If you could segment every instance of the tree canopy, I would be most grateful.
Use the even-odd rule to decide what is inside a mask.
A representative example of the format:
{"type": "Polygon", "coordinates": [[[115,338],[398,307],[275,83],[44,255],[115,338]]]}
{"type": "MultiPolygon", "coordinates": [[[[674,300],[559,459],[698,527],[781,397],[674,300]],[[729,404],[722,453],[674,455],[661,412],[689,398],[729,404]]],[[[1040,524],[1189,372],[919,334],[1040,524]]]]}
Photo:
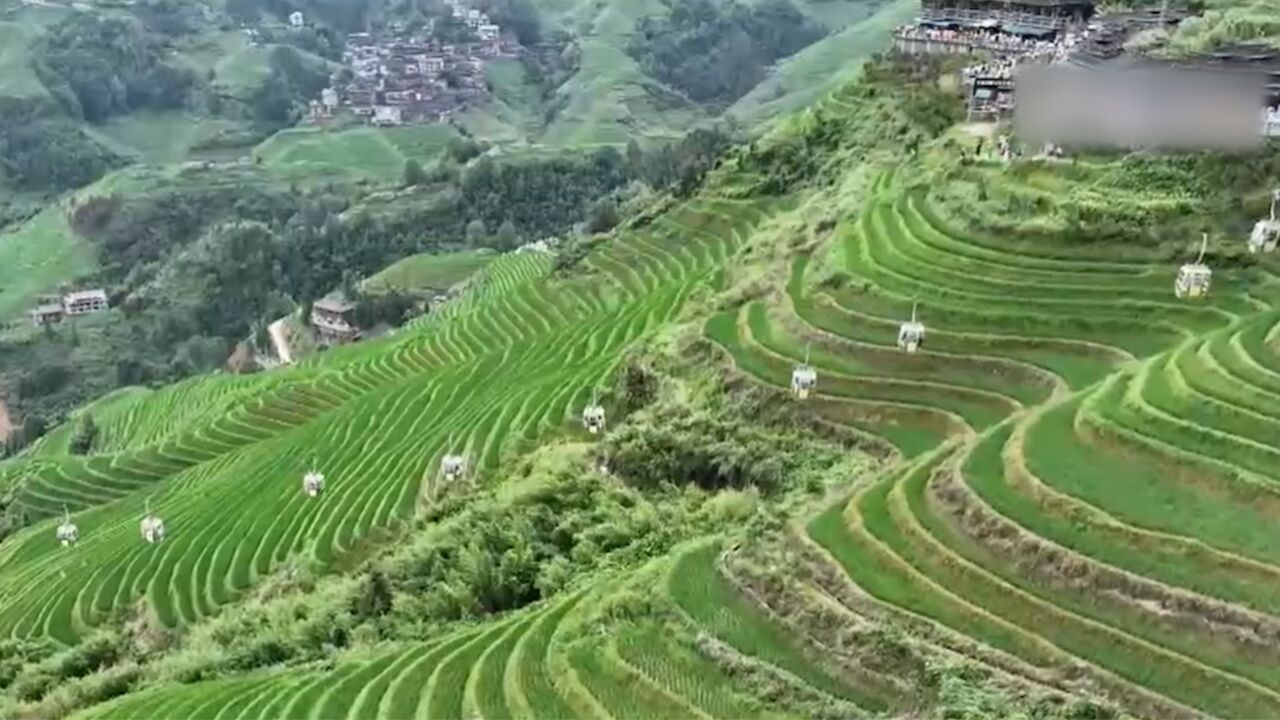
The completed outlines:
{"type": "Polygon", "coordinates": [[[627,50],[648,74],[684,92],[695,102],[726,105],[743,96],[763,79],[769,66],[777,60],[791,55],[821,38],[825,31],[797,10],[790,0],[770,0],[750,5],[733,1],[692,0],[671,4],[670,15],[645,18],[627,50]]]}
{"type": "Polygon", "coordinates": [[[140,21],[128,17],[84,12],[74,12],[49,30],[34,46],[33,63],[40,79],[73,115],[95,123],[138,108],[175,108],[183,106],[198,78],[191,69],[164,63],[161,41],[149,35],[140,21]]]}

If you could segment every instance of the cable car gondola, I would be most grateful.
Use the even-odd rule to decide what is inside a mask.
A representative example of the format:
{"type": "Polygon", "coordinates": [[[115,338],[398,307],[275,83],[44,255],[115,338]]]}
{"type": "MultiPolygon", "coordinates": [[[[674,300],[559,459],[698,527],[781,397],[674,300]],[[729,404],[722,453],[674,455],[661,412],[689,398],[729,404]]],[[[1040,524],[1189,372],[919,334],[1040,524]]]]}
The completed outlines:
{"type": "Polygon", "coordinates": [[[1202,262],[1207,246],[1207,232],[1202,235],[1202,244],[1196,262],[1182,265],[1179,270],[1175,284],[1175,295],[1179,298],[1199,298],[1207,295],[1210,289],[1212,274],[1211,269],[1202,262]]]}
{"type": "Polygon", "coordinates": [[[897,344],[900,349],[908,353],[915,353],[922,346],[925,339],[926,332],[925,325],[917,320],[917,302],[913,302],[913,307],[910,321],[901,324],[899,331],[897,344]]]}

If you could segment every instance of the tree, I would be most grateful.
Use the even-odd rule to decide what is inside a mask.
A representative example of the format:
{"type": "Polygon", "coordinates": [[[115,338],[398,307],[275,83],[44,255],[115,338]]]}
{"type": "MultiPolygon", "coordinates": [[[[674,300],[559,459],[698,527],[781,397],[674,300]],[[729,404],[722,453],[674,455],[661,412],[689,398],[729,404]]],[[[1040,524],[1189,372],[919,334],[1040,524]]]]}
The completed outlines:
{"type": "Polygon", "coordinates": [[[636,140],[633,137],[628,143],[625,156],[629,170],[634,177],[643,177],[643,171],[645,158],[645,154],[636,140]]]}
{"type": "Polygon", "coordinates": [[[68,112],[94,123],[140,107],[176,108],[182,105],[197,82],[196,73],[189,68],[163,63],[165,50],[158,40],[144,32],[142,25],[136,19],[101,13],[73,12],[47,32],[33,47],[33,65],[42,82],[51,89],[53,95],[66,103],[68,112]]]}
{"type": "Polygon", "coordinates": [[[477,218],[470,221],[466,226],[465,232],[467,241],[473,245],[478,245],[487,237],[488,233],[487,229],[483,220],[477,218]]]}
{"type": "Polygon", "coordinates": [[[248,104],[255,120],[265,128],[278,128],[295,122],[305,102],[319,94],[329,83],[329,74],[327,68],[315,62],[307,60],[291,46],[278,46],[271,52],[268,62],[270,70],[268,75],[250,96],[248,104]]]}
{"type": "Polygon", "coordinates": [[[367,574],[359,592],[354,599],[352,611],[355,616],[362,620],[372,619],[384,616],[392,610],[393,598],[391,585],[385,572],[380,569],[375,568],[367,574]]]}
{"type": "Polygon", "coordinates": [[[20,117],[0,112],[0,175],[22,189],[37,190],[63,190],[82,186],[97,179],[111,169],[123,164],[124,160],[91,138],[71,122],[60,119],[48,119],[37,122],[26,121],[20,117]]]}
{"type": "Polygon", "coordinates": [[[197,335],[189,338],[177,347],[175,353],[173,361],[181,375],[187,375],[211,371],[223,365],[231,350],[228,342],[225,338],[197,335]]]}
{"type": "Polygon", "coordinates": [[[44,418],[38,414],[31,413],[25,417],[22,428],[22,439],[24,443],[29,444],[43,436],[47,430],[47,424],[44,418]]]}
{"type": "Polygon", "coordinates": [[[627,363],[622,376],[622,404],[625,412],[631,412],[639,409],[651,403],[657,394],[658,377],[645,365],[633,358],[627,363]]]}
{"type": "Polygon", "coordinates": [[[770,0],[749,4],[725,0],[690,0],[675,5],[669,16],[645,18],[627,49],[645,72],[682,90],[695,101],[723,106],[742,96],[763,79],[769,66],[779,59],[791,55],[822,37],[825,31],[797,9],[790,0],[770,0]]]}
{"type": "Polygon", "coordinates": [[[618,207],[616,201],[611,198],[604,198],[594,203],[587,228],[590,233],[604,233],[616,227],[620,220],[618,207]]]}
{"type": "Polygon", "coordinates": [[[497,234],[495,244],[498,250],[507,251],[512,250],[519,246],[520,242],[520,238],[514,223],[510,219],[506,219],[499,228],[497,234]]]}
{"type": "Polygon", "coordinates": [[[446,151],[447,155],[455,160],[459,165],[464,165],[475,157],[481,154],[484,150],[483,146],[476,142],[464,137],[454,137],[449,140],[446,145],[446,151]]]}
{"type": "MultiPolygon", "coordinates": [[[[268,309],[275,283],[273,272],[274,260],[278,253],[278,240],[268,225],[260,222],[242,221],[219,227],[200,239],[193,261],[184,266],[183,279],[188,300],[196,301],[195,319],[199,324],[197,330],[205,335],[241,339],[248,333],[251,320],[261,316],[268,309]]],[[[198,348],[197,357],[209,357],[208,348],[198,348]]]]}
{"type": "Polygon", "coordinates": [[[24,374],[19,380],[18,387],[19,395],[25,398],[29,398],[56,393],[69,383],[73,374],[71,368],[65,364],[56,362],[44,363],[34,370],[24,374]]]}
{"type": "Polygon", "coordinates": [[[256,23],[259,19],[259,14],[262,8],[259,0],[226,0],[225,9],[228,15],[239,22],[247,24],[256,23]]]}
{"type": "Polygon", "coordinates": [[[504,27],[509,28],[515,33],[519,43],[527,47],[540,43],[542,39],[540,18],[536,9],[529,0],[489,0],[486,9],[493,21],[504,27]]]}
{"type": "Polygon", "coordinates": [[[74,454],[85,455],[90,452],[99,433],[97,426],[91,414],[85,413],[80,416],[70,442],[70,451],[74,454]]]}
{"type": "Polygon", "coordinates": [[[404,185],[408,187],[423,185],[428,182],[428,177],[421,163],[416,158],[411,158],[405,161],[403,175],[404,185]]]}
{"type": "Polygon", "coordinates": [[[122,387],[142,384],[147,378],[147,372],[145,366],[137,358],[127,357],[118,360],[115,365],[117,386],[122,387]]]}
{"type": "Polygon", "coordinates": [[[272,73],[263,82],[252,94],[249,100],[249,107],[255,121],[264,128],[276,128],[286,126],[294,122],[295,107],[291,89],[288,82],[282,76],[272,73]]]}

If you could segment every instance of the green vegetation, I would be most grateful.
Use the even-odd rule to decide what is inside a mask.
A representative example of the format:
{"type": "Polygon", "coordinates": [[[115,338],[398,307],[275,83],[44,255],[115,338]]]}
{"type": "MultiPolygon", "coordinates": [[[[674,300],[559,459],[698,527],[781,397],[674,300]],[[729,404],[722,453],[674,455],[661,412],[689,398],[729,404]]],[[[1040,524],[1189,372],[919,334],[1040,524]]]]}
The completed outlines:
{"type": "Polygon", "coordinates": [[[918,6],[905,0],[897,0],[883,4],[820,2],[810,4],[808,11],[825,19],[831,34],[777,63],[768,77],[731,105],[724,115],[746,126],[752,126],[812,105],[837,88],[855,79],[862,68],[862,62],[881,50],[883,41],[895,28],[915,17],[918,6]]]}
{"type": "Polygon", "coordinates": [[[163,63],[160,45],[156,38],[149,37],[141,23],[113,16],[76,12],[51,28],[33,48],[32,62],[41,81],[71,115],[95,122],[139,108],[175,108],[183,105],[196,80],[192,71],[163,63]]]}
{"type": "Polygon", "coordinates": [[[0,120],[0,176],[17,189],[29,191],[61,190],[83,186],[96,180],[112,168],[122,164],[122,159],[94,140],[79,127],[68,121],[54,121],[32,124],[33,117],[20,111],[0,120]]]}
{"type": "MultiPolygon", "coordinates": [[[[960,121],[960,99],[939,82],[949,62],[878,58],[860,78],[745,144],[708,130],[669,146],[638,142],[585,155],[509,154],[464,138],[376,135],[386,155],[356,170],[387,184],[290,187],[279,174],[312,139],[293,132],[262,146],[263,164],[113,177],[58,217],[94,245],[140,348],[169,332],[166,362],[197,367],[229,341],[335,287],[400,300],[399,291],[459,287],[451,299],[380,339],[312,354],[296,365],[253,375],[211,374],[153,390],[123,390],[81,410],[0,468],[0,715],[18,717],[1020,717],[1039,719],[1280,715],[1280,543],[1277,539],[1280,409],[1280,264],[1242,246],[1280,174],[1276,146],[1250,156],[1144,154],[999,162],[960,121]],[[1210,233],[1213,286],[1207,297],[1176,299],[1172,281],[1202,230],[1210,233]],[[573,237],[554,252],[478,252],[560,232],[573,237]],[[898,348],[900,326],[915,313],[928,332],[918,353],[898,348]],[[163,543],[143,543],[137,522],[149,511],[167,522],[163,543]],[[804,401],[789,390],[798,364],[814,368],[818,384],[804,401]],[[579,419],[597,403],[608,415],[605,432],[591,435],[579,419]],[[73,547],[55,541],[64,506],[81,535],[73,547]],[[324,474],[324,490],[311,498],[301,484],[309,471],[324,474]]],[[[53,342],[110,317],[28,336],[43,354],[15,381],[20,393],[60,393],[84,371],[53,342]]],[[[634,27],[607,9],[598,22],[634,27]]]]}
{"type": "MultiPolygon", "coordinates": [[[[503,58],[489,63],[494,102],[461,113],[455,125],[380,130],[340,127],[324,130],[290,128],[341,57],[342,34],[393,21],[416,22],[415,11],[438,16],[441,8],[312,0],[290,3],[256,0],[206,4],[151,0],[126,7],[96,2],[68,8],[38,3],[9,3],[0,22],[0,190],[0,251],[22,259],[4,265],[15,270],[15,278],[0,277],[0,320],[17,320],[41,292],[54,292],[58,285],[92,282],[93,264],[80,243],[49,216],[24,226],[60,194],[81,188],[128,161],[168,165],[160,173],[171,176],[182,162],[250,158],[260,162],[281,182],[303,185],[361,183],[398,184],[407,161],[417,160],[437,180],[458,174],[449,163],[432,167],[459,131],[510,146],[516,156],[544,157],[550,147],[571,150],[607,143],[621,147],[634,138],[663,165],[635,173],[659,191],[678,173],[690,189],[724,144],[678,143],[682,132],[714,116],[644,73],[624,49],[642,23],[662,23],[671,10],[662,3],[565,4],[551,0],[482,2],[481,7],[525,44],[545,43],[523,61],[503,58]],[[309,18],[305,29],[286,29],[288,15],[296,8],[309,18]],[[693,149],[701,144],[690,167],[673,168],[671,160],[693,149]],[[258,32],[251,41],[239,24],[258,32]]],[[[875,5],[867,0],[823,0],[775,9],[802,26],[836,32],[861,22],[875,5]]],[[[543,236],[545,223],[535,232],[520,217],[484,216],[484,236],[495,236],[509,219],[524,240],[543,236]]],[[[240,183],[243,168],[212,167],[204,182],[240,183]]],[[[580,210],[559,205],[552,212],[577,216],[580,210]]],[[[609,202],[590,208],[611,218],[609,202]]],[[[787,80],[788,93],[810,83],[787,80]]],[[[782,105],[773,106],[751,120],[772,116],[782,105]]],[[[754,77],[767,63],[753,57],[754,77]]],[[[611,227],[613,222],[591,223],[596,231],[611,227]]]]}
{"type": "Polygon", "coordinates": [[[18,23],[10,22],[0,22],[0,65],[6,69],[0,82],[0,96],[18,98],[46,96],[47,92],[37,76],[32,65],[28,62],[31,36],[28,28],[18,23]]]}
{"type": "MultiPolygon", "coordinates": [[[[71,262],[85,275],[97,259],[93,283],[108,290],[114,307],[109,313],[37,331],[17,328],[0,351],[0,373],[13,414],[56,424],[77,406],[118,387],[164,383],[226,367],[233,351],[268,347],[267,325],[338,289],[355,299],[360,282],[408,255],[457,250],[511,249],[528,240],[567,234],[592,211],[591,202],[620,188],[632,173],[622,156],[611,148],[586,155],[520,159],[474,158],[478,145],[450,142],[449,172],[433,174],[424,185],[392,193],[373,187],[324,184],[298,188],[279,177],[295,155],[280,142],[271,164],[213,164],[166,173],[141,170],[91,188],[68,209],[50,208],[7,239],[25,241],[0,247],[13,249],[13,284],[0,295],[0,308],[20,317],[38,292],[54,289],[71,262]],[[29,241],[23,233],[40,234],[49,240],[41,246],[29,241]],[[473,160],[464,170],[454,159],[473,160]]],[[[403,323],[420,293],[403,288],[394,296],[362,302],[358,318],[368,326],[403,323]]],[[[413,153],[429,141],[420,128],[406,128],[379,140],[379,146],[413,153]]],[[[439,267],[439,278],[463,276],[480,265],[461,259],[439,267]]]]}
{"type": "Polygon", "coordinates": [[[1205,52],[1223,46],[1229,46],[1242,43],[1257,43],[1280,48],[1280,20],[1277,16],[1275,4],[1266,0],[1255,0],[1247,2],[1225,2],[1221,0],[1210,0],[1204,3],[1203,15],[1187,18],[1167,39],[1165,50],[1172,53],[1205,52]]]}
{"type": "Polygon", "coordinates": [[[0,236],[0,318],[22,317],[37,293],[54,288],[62,279],[86,274],[94,266],[92,248],[82,239],[75,236],[68,227],[61,208],[51,207],[10,231],[0,236]]]}
{"type": "Polygon", "coordinates": [[[287,130],[274,135],[254,150],[254,157],[281,178],[306,182],[345,181],[368,179],[389,183],[398,180],[408,159],[429,163],[442,154],[448,142],[458,136],[453,127],[442,125],[390,129],[360,128],[336,132],[307,129],[287,130]]]}
{"type": "Polygon", "coordinates": [[[767,67],[776,60],[792,54],[821,38],[822,29],[807,18],[788,0],[774,0],[752,5],[697,0],[673,5],[668,16],[658,20],[647,18],[639,25],[639,33],[628,49],[648,74],[679,89],[696,102],[728,104],[745,94],[765,77],[767,67]]]}
{"type": "Polygon", "coordinates": [[[495,258],[494,254],[482,251],[461,251],[447,254],[423,254],[410,256],[399,261],[364,281],[363,286],[370,291],[400,290],[404,292],[445,291],[466,280],[487,266],[495,258]]]}
{"type": "MultiPolygon", "coordinates": [[[[502,69],[492,77],[497,103],[486,113],[472,113],[463,120],[476,133],[499,137],[522,137],[539,144],[564,147],[606,143],[620,146],[633,139],[670,140],[689,128],[718,118],[730,103],[749,92],[753,93],[733,116],[755,124],[814,100],[840,82],[832,73],[849,77],[871,53],[888,45],[884,33],[848,34],[882,5],[874,0],[783,0],[771,3],[710,2],[693,5],[652,0],[641,2],[562,3],[551,0],[537,0],[545,25],[569,36],[568,48],[556,56],[526,63],[525,89],[513,85],[514,70],[502,69]],[[787,71],[793,54],[807,46],[825,56],[827,64],[822,70],[787,71]]],[[[558,32],[542,33],[557,42],[558,32]]],[[[796,68],[814,63],[805,59],[796,68]]]]}

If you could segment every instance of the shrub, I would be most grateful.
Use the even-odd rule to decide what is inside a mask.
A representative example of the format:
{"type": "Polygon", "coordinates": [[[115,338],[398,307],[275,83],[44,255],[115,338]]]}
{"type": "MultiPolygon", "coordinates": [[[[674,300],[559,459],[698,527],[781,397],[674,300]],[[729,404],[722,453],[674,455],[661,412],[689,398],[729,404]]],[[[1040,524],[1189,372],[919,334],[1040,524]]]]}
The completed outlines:
{"type": "MultiPolygon", "coordinates": [[[[78,709],[101,703],[132,691],[142,674],[141,666],[131,660],[108,668],[71,682],[60,683],[46,694],[35,707],[26,709],[25,715],[30,717],[51,718],[65,717],[78,709]]],[[[2,712],[4,705],[0,704],[0,717],[8,717],[2,712]]]]}
{"type": "Polygon", "coordinates": [[[99,432],[91,414],[85,412],[78,420],[73,434],[70,440],[70,450],[73,454],[84,455],[91,451],[99,432]]]}
{"type": "Polygon", "coordinates": [[[618,225],[620,221],[618,205],[612,198],[604,198],[594,203],[590,212],[587,227],[588,232],[595,234],[608,232],[618,225]]]}
{"type": "Polygon", "coordinates": [[[658,388],[659,379],[650,368],[637,359],[633,358],[628,361],[621,374],[621,410],[625,415],[648,405],[655,399],[658,388]]]}
{"type": "Polygon", "coordinates": [[[55,651],[55,647],[49,642],[39,642],[21,639],[6,639],[0,642],[0,689],[8,687],[13,684],[25,664],[38,662],[52,655],[55,651]]]}
{"type": "Polygon", "coordinates": [[[55,665],[57,676],[61,679],[79,678],[112,664],[122,655],[122,639],[120,635],[108,630],[94,635],[51,658],[49,662],[55,665]]]}
{"type": "Polygon", "coordinates": [[[278,664],[288,660],[293,654],[289,648],[277,638],[263,638],[231,655],[224,664],[225,668],[232,671],[246,671],[278,664]]]}
{"type": "Polygon", "coordinates": [[[12,685],[11,693],[21,702],[32,702],[41,699],[57,683],[57,679],[52,671],[38,667],[21,674],[12,685]]]}
{"type": "Polygon", "coordinates": [[[707,504],[707,510],[717,521],[727,523],[745,521],[754,515],[758,506],[759,494],[753,490],[729,490],[719,493],[711,498],[707,504]]]}
{"type": "Polygon", "coordinates": [[[612,468],[629,482],[639,487],[652,488],[667,484],[694,484],[706,490],[755,487],[766,493],[779,489],[784,481],[784,462],[780,457],[776,436],[739,422],[733,422],[687,411],[678,412],[624,426],[609,436],[607,449],[612,468]]]}
{"type": "Polygon", "coordinates": [[[358,619],[371,619],[381,617],[387,614],[392,609],[392,594],[390,582],[384,572],[375,568],[366,575],[360,590],[353,603],[352,612],[358,619]]]}
{"type": "Polygon", "coordinates": [[[429,178],[421,163],[417,159],[411,158],[404,163],[403,180],[405,186],[410,187],[427,184],[429,178]]]}

